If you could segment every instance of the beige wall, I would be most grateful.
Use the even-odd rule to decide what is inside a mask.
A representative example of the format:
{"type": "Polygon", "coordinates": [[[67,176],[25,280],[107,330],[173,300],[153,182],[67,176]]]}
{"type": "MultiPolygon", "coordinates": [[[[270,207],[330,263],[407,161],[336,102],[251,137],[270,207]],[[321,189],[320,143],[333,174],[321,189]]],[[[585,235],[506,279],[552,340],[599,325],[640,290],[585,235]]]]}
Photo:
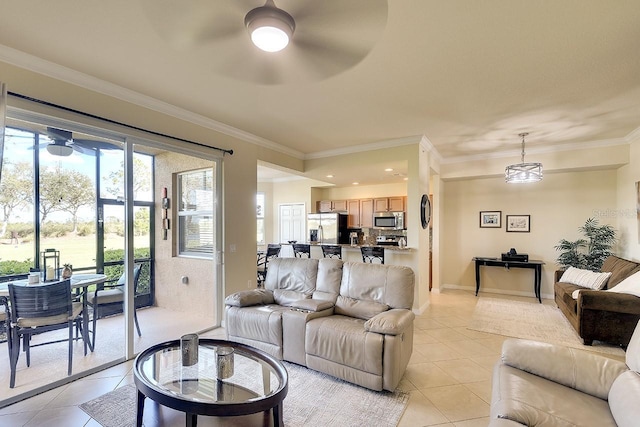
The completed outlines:
{"type": "Polygon", "coordinates": [[[632,140],[630,147],[629,164],[619,169],[618,174],[618,186],[617,190],[618,204],[617,209],[609,213],[617,219],[619,232],[621,241],[621,256],[638,261],[640,260],[640,195],[637,194],[635,183],[640,181],[640,133],[636,132],[635,136],[632,140]]]}
{"type": "Polygon", "coordinates": [[[356,185],[348,187],[326,187],[321,189],[316,197],[321,197],[317,200],[342,200],[371,198],[397,196],[407,196],[407,185],[406,181],[396,183],[375,185],[356,185]]]}
{"type": "Polygon", "coordinates": [[[213,260],[196,259],[176,256],[177,248],[177,202],[175,180],[175,173],[205,168],[212,168],[213,162],[175,153],[164,153],[155,156],[155,184],[157,189],[156,194],[160,194],[160,189],[166,186],[170,200],[169,218],[171,219],[171,229],[167,240],[162,240],[161,200],[157,198],[155,206],[156,235],[155,272],[155,305],[179,312],[197,313],[201,317],[215,321],[215,272],[213,260]],[[182,284],[180,279],[184,276],[188,276],[188,284],[182,284]]]}
{"type": "MultiPolygon", "coordinates": [[[[442,285],[446,287],[460,287],[475,290],[474,256],[498,257],[513,247],[520,252],[529,254],[530,259],[540,259],[544,261],[542,284],[542,296],[552,298],[552,276],[557,267],[555,263],[557,256],[554,247],[561,238],[574,240],[580,237],[577,229],[590,217],[597,217],[601,223],[608,223],[616,226],[616,220],[601,213],[617,208],[616,192],[617,180],[617,170],[548,173],[540,183],[518,185],[505,183],[504,178],[464,179],[444,182],[444,210],[441,222],[443,238],[441,244],[442,285]],[[531,215],[531,233],[507,233],[505,227],[507,214],[522,215],[531,215]],[[502,229],[479,228],[479,212],[485,210],[502,210],[502,229]]],[[[533,274],[531,270],[515,270],[507,271],[493,267],[482,267],[481,280],[482,288],[499,292],[527,295],[533,295],[533,274]]]]}

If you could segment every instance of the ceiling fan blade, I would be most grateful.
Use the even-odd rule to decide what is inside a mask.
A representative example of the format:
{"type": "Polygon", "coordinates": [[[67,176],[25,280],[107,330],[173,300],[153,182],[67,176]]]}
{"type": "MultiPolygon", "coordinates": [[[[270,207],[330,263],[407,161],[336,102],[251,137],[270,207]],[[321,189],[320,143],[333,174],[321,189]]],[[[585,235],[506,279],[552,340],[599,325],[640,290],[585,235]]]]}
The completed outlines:
{"type": "Polygon", "coordinates": [[[115,142],[111,143],[106,141],[85,139],[73,139],[73,146],[82,148],[88,150],[95,151],[95,149],[108,150],[116,150],[123,148],[119,144],[115,142]]]}
{"type": "Polygon", "coordinates": [[[244,16],[251,8],[256,7],[256,0],[217,0],[213,2],[209,0],[140,0],[141,7],[149,23],[164,40],[177,49],[183,49],[201,45],[211,42],[218,42],[244,30],[244,16]]]}

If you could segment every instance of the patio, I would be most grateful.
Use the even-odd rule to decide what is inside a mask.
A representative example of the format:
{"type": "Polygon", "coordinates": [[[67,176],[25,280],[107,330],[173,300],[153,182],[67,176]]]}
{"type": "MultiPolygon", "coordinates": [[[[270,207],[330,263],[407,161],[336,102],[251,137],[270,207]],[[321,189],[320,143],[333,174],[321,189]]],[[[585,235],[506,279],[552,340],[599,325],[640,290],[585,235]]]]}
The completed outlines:
{"type": "MultiPolygon", "coordinates": [[[[26,367],[26,355],[22,352],[18,363],[15,388],[9,388],[9,378],[10,374],[7,343],[0,343],[0,407],[7,405],[6,400],[54,382],[66,379],[68,342],[61,342],[31,349],[31,367],[26,367]]],[[[179,338],[183,334],[203,331],[213,324],[212,316],[205,316],[196,312],[186,313],[174,311],[159,307],[150,307],[137,310],[142,336],[138,337],[134,329],[134,342],[136,353],[150,346],[167,340],[179,338]]],[[[75,342],[73,360],[73,376],[123,358],[124,350],[124,317],[119,315],[98,319],[95,350],[83,357],[83,345],[81,340],[75,342]]],[[[34,337],[33,344],[55,339],[55,335],[66,335],[66,330],[59,330],[34,337]]]]}

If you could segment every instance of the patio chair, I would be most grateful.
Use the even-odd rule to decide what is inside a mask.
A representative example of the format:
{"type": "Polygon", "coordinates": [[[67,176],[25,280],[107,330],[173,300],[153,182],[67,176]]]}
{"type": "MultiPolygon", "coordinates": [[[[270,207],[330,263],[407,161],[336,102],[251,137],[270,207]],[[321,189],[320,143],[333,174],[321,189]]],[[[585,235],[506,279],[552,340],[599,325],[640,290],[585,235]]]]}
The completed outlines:
{"type": "Polygon", "coordinates": [[[73,302],[70,281],[69,279],[55,283],[38,285],[24,285],[8,284],[10,303],[10,367],[11,371],[10,382],[11,389],[15,386],[16,369],[20,351],[20,343],[23,342],[23,350],[26,354],[26,364],[30,367],[30,348],[42,345],[64,341],[68,341],[69,346],[68,357],[68,375],[72,374],[73,342],[73,326],[82,333],[84,348],[84,353],[86,357],[88,340],[86,327],[87,319],[82,302],[73,302]],[[64,328],[68,328],[68,339],[52,341],[31,345],[31,336],[64,328]]]}
{"type": "Polygon", "coordinates": [[[339,245],[323,245],[321,246],[322,250],[324,259],[325,258],[329,258],[342,259],[342,247],[339,245]]]}
{"type": "MultiPolygon", "coordinates": [[[[91,331],[92,335],[91,341],[95,348],[95,340],[97,325],[97,319],[102,316],[101,310],[108,308],[123,306],[125,297],[124,286],[126,282],[125,274],[123,273],[115,284],[101,284],[96,291],[88,293],[87,304],[92,307],[93,311],[92,327],[91,331]]],[[[138,264],[134,266],[133,277],[134,294],[138,296],[138,284],[142,265],[138,264]]],[[[141,337],[141,332],[134,303],[134,321],[138,336],[141,337]]]]}
{"type": "Polygon", "coordinates": [[[361,251],[363,262],[368,263],[374,263],[379,262],[380,264],[384,264],[384,248],[375,246],[365,247],[361,247],[361,251]]]}
{"type": "Polygon", "coordinates": [[[257,264],[257,278],[259,288],[264,281],[266,277],[267,272],[268,264],[272,259],[278,257],[281,249],[281,245],[272,245],[270,244],[267,248],[267,250],[264,256],[259,258],[257,264]]]}
{"type": "Polygon", "coordinates": [[[293,249],[294,253],[294,256],[298,258],[311,258],[310,253],[310,245],[308,244],[292,244],[293,249]]]}
{"type": "Polygon", "coordinates": [[[11,356],[11,345],[10,322],[10,315],[8,299],[6,296],[0,296],[0,324],[1,324],[5,334],[7,342],[7,346],[9,353],[9,360],[11,356]]]}

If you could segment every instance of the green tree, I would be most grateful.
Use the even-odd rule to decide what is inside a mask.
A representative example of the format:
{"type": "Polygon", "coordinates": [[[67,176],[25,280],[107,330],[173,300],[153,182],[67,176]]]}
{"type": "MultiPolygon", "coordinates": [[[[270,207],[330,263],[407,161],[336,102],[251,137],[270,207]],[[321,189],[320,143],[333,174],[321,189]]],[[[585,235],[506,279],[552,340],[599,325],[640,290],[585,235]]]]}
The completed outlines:
{"type": "Polygon", "coordinates": [[[14,165],[7,162],[4,166],[2,179],[0,183],[0,206],[2,210],[3,218],[2,228],[0,232],[0,235],[5,235],[8,224],[15,209],[26,206],[32,202],[33,187],[31,165],[27,162],[20,162],[14,165]]]}
{"type": "MultiPolygon", "coordinates": [[[[140,192],[147,191],[151,188],[151,184],[152,172],[148,165],[144,161],[137,157],[134,157],[133,161],[134,165],[133,181],[133,187],[134,199],[138,198],[140,192]]],[[[114,196],[114,197],[123,196],[124,192],[124,160],[121,160],[119,169],[109,174],[108,181],[111,185],[106,187],[106,192],[114,196]]]]}
{"type": "Polygon", "coordinates": [[[145,208],[135,210],[134,219],[134,234],[137,236],[141,236],[148,235],[150,230],[149,225],[149,210],[145,208]]]}
{"type": "Polygon", "coordinates": [[[56,211],[63,211],[72,214],[73,232],[77,232],[77,213],[80,207],[93,204],[95,199],[93,184],[90,178],[78,171],[57,168],[55,169],[47,169],[42,172],[40,176],[40,205],[41,221],[44,222],[50,213],[56,211]]]}

